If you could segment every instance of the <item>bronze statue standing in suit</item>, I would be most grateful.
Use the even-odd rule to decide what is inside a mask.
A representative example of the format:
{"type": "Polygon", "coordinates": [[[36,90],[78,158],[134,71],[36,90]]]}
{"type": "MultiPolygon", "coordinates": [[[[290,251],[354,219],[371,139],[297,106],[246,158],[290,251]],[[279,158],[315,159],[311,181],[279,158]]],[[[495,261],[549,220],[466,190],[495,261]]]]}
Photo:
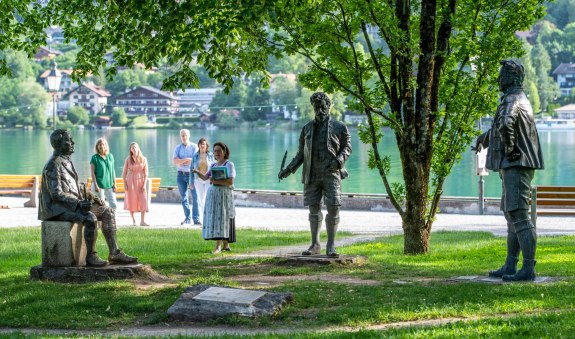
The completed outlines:
{"type": "Polygon", "coordinates": [[[504,213],[508,227],[506,263],[499,269],[488,273],[493,277],[500,277],[507,281],[530,281],[535,279],[535,257],[537,236],[535,228],[528,216],[531,185],[535,170],[544,168],[543,158],[534,119],[531,105],[521,86],[524,78],[524,67],[510,60],[503,60],[501,64],[500,74],[498,80],[499,88],[503,95],[491,128],[477,139],[476,146],[477,150],[488,147],[486,167],[491,170],[498,171],[502,182],[502,188],[501,209],[504,213]],[[517,271],[518,256],[521,251],[523,258],[523,265],[521,270],[517,271]]]}
{"type": "Polygon", "coordinates": [[[78,181],[78,176],[70,157],[74,150],[74,143],[68,131],[63,129],[58,129],[51,134],[50,139],[54,152],[43,169],[38,218],[43,221],[68,221],[84,223],[84,237],[87,249],[86,260],[86,265],[97,267],[106,266],[108,262],[99,258],[95,249],[97,234],[97,221],[102,221],[102,232],[106,240],[109,250],[108,260],[112,263],[119,264],[137,263],[137,258],[127,255],[118,248],[116,241],[116,227],[114,210],[107,206],[98,198],[89,193],[89,196],[83,196],[78,181]]]}
{"type": "Polygon", "coordinates": [[[348,173],[344,165],[352,151],[349,131],[345,125],[329,118],[329,113],[331,102],[328,96],[322,92],[318,92],[309,97],[315,111],[315,119],[306,124],[302,129],[299,140],[299,146],[297,154],[286,168],[281,170],[278,176],[280,180],[295,172],[303,163],[302,176],[302,182],[304,186],[304,205],[308,206],[312,243],[308,250],[304,251],[302,255],[312,255],[319,254],[321,249],[319,237],[323,216],[321,212],[321,205],[322,196],[327,207],[326,226],[328,237],[326,253],[329,256],[338,256],[334,245],[339,219],[339,208],[341,204],[341,180],[347,177],[348,173]]]}

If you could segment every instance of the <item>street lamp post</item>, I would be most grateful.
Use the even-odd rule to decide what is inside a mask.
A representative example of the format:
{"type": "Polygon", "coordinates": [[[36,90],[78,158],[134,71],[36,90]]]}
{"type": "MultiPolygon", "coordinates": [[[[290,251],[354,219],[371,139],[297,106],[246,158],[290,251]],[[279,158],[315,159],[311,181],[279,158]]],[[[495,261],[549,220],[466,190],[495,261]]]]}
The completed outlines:
{"type": "Polygon", "coordinates": [[[56,62],[52,59],[51,66],[51,70],[47,77],[47,81],[48,91],[52,93],[53,99],[53,128],[56,129],[56,114],[57,110],[56,101],[56,97],[58,93],[60,87],[61,81],[62,76],[60,71],[58,71],[56,62]]]}

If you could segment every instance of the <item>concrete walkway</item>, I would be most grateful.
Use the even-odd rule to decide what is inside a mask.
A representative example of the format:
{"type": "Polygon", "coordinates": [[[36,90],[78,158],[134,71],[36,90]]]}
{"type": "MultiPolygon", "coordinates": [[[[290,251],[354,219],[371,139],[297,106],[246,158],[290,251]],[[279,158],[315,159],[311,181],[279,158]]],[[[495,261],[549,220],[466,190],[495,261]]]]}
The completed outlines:
{"type": "MultiPolygon", "coordinates": [[[[307,209],[236,207],[236,224],[238,228],[267,229],[277,231],[305,231],[309,230],[307,209]]],[[[339,230],[358,234],[365,233],[384,235],[402,234],[401,219],[396,212],[341,210],[340,215],[341,220],[339,230]]],[[[447,230],[470,231],[486,231],[498,235],[506,235],[506,225],[503,215],[438,214],[433,226],[433,231],[447,230]]],[[[37,208],[23,208],[24,203],[27,199],[19,197],[0,197],[0,205],[8,205],[9,209],[0,209],[0,227],[39,226],[40,222],[37,218],[37,208]]],[[[181,204],[159,203],[153,203],[150,208],[150,212],[146,216],[146,221],[154,228],[166,228],[199,227],[197,226],[181,226],[180,222],[184,219],[181,204]]],[[[537,224],[537,232],[541,235],[575,234],[575,217],[549,217],[538,217],[537,224]]],[[[117,216],[118,227],[133,227],[129,212],[122,210],[124,202],[120,201],[117,216]]]]}

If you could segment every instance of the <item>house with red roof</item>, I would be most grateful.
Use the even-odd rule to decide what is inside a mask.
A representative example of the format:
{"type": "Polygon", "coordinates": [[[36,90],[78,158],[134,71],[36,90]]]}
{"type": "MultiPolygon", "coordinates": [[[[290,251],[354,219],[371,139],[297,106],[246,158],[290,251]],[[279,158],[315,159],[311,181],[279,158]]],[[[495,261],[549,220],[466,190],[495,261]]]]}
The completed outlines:
{"type": "Polygon", "coordinates": [[[85,108],[89,113],[91,115],[103,114],[108,103],[108,97],[112,96],[107,90],[90,82],[86,82],[68,92],[62,99],[62,105],[58,108],[67,110],[69,107],[78,106],[85,108]]]}

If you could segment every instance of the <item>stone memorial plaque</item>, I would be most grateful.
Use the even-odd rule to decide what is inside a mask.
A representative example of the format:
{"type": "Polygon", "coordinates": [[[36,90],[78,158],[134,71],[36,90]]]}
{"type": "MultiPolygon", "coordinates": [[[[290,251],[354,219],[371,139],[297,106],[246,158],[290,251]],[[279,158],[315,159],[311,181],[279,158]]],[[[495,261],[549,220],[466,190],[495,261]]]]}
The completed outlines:
{"type": "Polygon", "coordinates": [[[252,317],[256,317],[264,315],[274,315],[287,303],[293,300],[292,293],[275,293],[277,292],[247,290],[202,284],[198,284],[186,288],[178,300],[169,308],[167,312],[170,317],[175,320],[190,321],[205,321],[211,319],[215,319],[232,315],[252,317]]]}
{"type": "Polygon", "coordinates": [[[191,299],[220,302],[235,304],[247,305],[251,305],[255,301],[266,294],[266,292],[247,290],[228,288],[215,287],[211,287],[200,293],[191,299]]]}

